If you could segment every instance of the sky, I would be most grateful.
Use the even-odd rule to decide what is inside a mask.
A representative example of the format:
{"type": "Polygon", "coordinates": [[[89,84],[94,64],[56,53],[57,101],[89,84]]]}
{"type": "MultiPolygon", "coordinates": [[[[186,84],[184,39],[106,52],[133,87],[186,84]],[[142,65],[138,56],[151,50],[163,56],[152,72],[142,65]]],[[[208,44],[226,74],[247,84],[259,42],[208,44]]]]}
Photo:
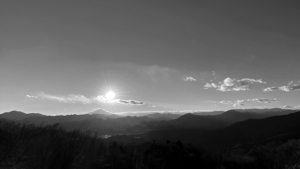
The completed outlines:
{"type": "Polygon", "coordinates": [[[60,1],[32,0],[24,1],[11,0],[1,2],[0,11],[0,112],[15,110],[48,114],[72,114],[89,112],[99,109],[103,109],[113,113],[171,111],[175,112],[192,111],[225,110],[239,108],[271,108],[275,107],[300,108],[300,32],[300,1],[264,0],[229,0],[225,1],[199,0],[182,1],[174,0],[135,0],[126,1],[116,0],[78,0],[60,1]],[[114,97],[107,95],[110,90],[114,97]]]}

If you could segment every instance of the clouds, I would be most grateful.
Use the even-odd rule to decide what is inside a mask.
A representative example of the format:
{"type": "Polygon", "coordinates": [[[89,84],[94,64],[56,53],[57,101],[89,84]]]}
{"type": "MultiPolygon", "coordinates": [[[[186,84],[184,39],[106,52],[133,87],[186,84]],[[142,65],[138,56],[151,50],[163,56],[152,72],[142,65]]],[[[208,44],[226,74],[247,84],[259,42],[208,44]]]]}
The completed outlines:
{"type": "Polygon", "coordinates": [[[122,104],[137,105],[143,105],[146,104],[140,101],[131,100],[127,100],[117,99],[117,102],[122,104]]]}
{"type": "Polygon", "coordinates": [[[245,106],[244,101],[245,100],[238,100],[232,105],[235,107],[241,107],[245,106]]]}
{"type": "Polygon", "coordinates": [[[116,99],[108,99],[104,96],[98,95],[100,96],[98,96],[92,99],[102,103],[112,103],[132,105],[144,105],[145,103],[140,101],[132,100],[116,99]]]}
{"type": "Polygon", "coordinates": [[[272,86],[274,87],[268,87],[263,90],[264,92],[271,91],[276,91],[280,90],[280,87],[272,86]]]}
{"type": "Polygon", "coordinates": [[[37,96],[27,95],[26,96],[26,97],[33,98],[39,98],[37,96]]]}
{"type": "Polygon", "coordinates": [[[298,82],[299,83],[295,83],[292,81],[290,82],[288,83],[290,84],[283,86],[275,86],[266,88],[263,90],[264,92],[273,91],[283,91],[287,92],[294,91],[300,91],[300,83],[298,82]]]}
{"type": "Polygon", "coordinates": [[[192,81],[196,81],[198,80],[190,76],[187,77],[185,77],[184,80],[185,81],[189,82],[188,81],[194,82],[192,81]]]}
{"type": "Polygon", "coordinates": [[[219,88],[217,87],[219,86],[214,83],[207,83],[204,85],[204,89],[213,88],[219,88]]]}
{"type": "Polygon", "coordinates": [[[204,89],[215,88],[215,89],[223,92],[228,91],[241,91],[250,90],[251,86],[251,84],[256,83],[264,84],[267,83],[261,80],[263,79],[254,79],[246,78],[238,80],[238,79],[226,77],[228,78],[225,79],[217,85],[218,84],[212,83],[207,83],[204,85],[204,89]]]}
{"type": "MultiPolygon", "coordinates": [[[[136,71],[144,77],[151,79],[154,82],[174,82],[178,81],[193,82],[197,82],[198,80],[202,80],[201,77],[206,76],[207,72],[201,72],[196,74],[195,72],[186,72],[171,68],[158,66],[159,65],[154,65],[150,66],[137,66],[136,71]]],[[[214,71],[213,74],[215,74],[214,71]]]]}
{"type": "Polygon", "coordinates": [[[219,101],[215,101],[213,102],[222,104],[231,105],[235,107],[241,107],[246,106],[247,103],[252,102],[262,103],[267,104],[275,102],[277,102],[277,99],[276,98],[272,99],[264,98],[253,98],[255,99],[239,100],[234,101],[226,100],[219,101]]]}
{"type": "Polygon", "coordinates": [[[241,107],[245,106],[244,102],[246,101],[242,100],[238,100],[234,101],[222,100],[224,101],[218,101],[220,102],[216,101],[213,102],[222,104],[231,105],[235,107],[241,107]]]}
{"type": "Polygon", "coordinates": [[[66,96],[48,94],[44,92],[39,92],[36,96],[30,95],[26,95],[26,97],[31,98],[36,98],[52,100],[65,103],[81,103],[85,104],[100,103],[105,103],[105,104],[109,103],[113,103],[127,105],[142,105],[146,104],[146,103],[139,101],[133,100],[115,99],[108,99],[104,96],[100,95],[95,97],[91,97],[89,98],[82,95],[70,94],[66,96]]]}
{"type": "Polygon", "coordinates": [[[27,95],[27,97],[33,98],[37,98],[53,100],[66,103],[78,103],[89,104],[93,101],[91,99],[87,98],[86,97],[82,95],[78,95],[72,94],[65,96],[57,95],[53,95],[42,92],[40,92],[35,96],[27,95]]]}
{"type": "Polygon", "coordinates": [[[154,65],[150,66],[145,66],[139,67],[137,68],[137,72],[138,72],[144,76],[149,77],[154,81],[163,80],[163,81],[170,80],[172,76],[179,74],[180,73],[176,70],[169,68],[165,67],[161,67],[157,65],[154,65]]]}
{"type": "Polygon", "coordinates": [[[268,103],[277,102],[276,98],[272,99],[264,98],[257,98],[253,99],[248,99],[248,101],[250,101],[262,103],[268,103]]]}
{"type": "Polygon", "coordinates": [[[116,99],[109,99],[106,97],[102,95],[99,95],[90,99],[97,102],[106,103],[112,103],[116,102],[116,99]]]}
{"type": "Polygon", "coordinates": [[[235,104],[231,101],[227,101],[223,100],[224,101],[220,101],[219,103],[224,104],[235,104]]]}
{"type": "Polygon", "coordinates": [[[300,106],[296,106],[286,105],[281,108],[285,109],[300,109],[300,106]]]}

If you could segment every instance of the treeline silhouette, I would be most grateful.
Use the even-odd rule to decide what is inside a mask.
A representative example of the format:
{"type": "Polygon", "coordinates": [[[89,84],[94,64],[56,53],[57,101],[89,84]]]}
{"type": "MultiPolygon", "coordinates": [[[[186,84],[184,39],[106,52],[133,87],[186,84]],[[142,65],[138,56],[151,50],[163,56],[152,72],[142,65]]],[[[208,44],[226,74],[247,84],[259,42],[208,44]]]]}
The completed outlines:
{"type": "Polygon", "coordinates": [[[270,142],[263,145],[259,144],[249,150],[240,148],[213,152],[200,147],[195,147],[190,144],[183,144],[180,140],[176,141],[171,141],[167,140],[163,143],[159,143],[155,141],[138,144],[133,143],[125,144],[119,144],[115,141],[107,141],[98,137],[97,135],[89,131],[81,132],[77,130],[71,131],[66,131],[57,124],[44,126],[25,123],[18,123],[8,120],[0,119],[0,168],[45,169],[66,169],[70,168],[79,169],[99,168],[146,169],[202,168],[213,169],[235,168],[256,169],[254,168],[273,169],[292,169],[300,167],[300,140],[290,140],[285,142],[277,141],[270,142]]]}

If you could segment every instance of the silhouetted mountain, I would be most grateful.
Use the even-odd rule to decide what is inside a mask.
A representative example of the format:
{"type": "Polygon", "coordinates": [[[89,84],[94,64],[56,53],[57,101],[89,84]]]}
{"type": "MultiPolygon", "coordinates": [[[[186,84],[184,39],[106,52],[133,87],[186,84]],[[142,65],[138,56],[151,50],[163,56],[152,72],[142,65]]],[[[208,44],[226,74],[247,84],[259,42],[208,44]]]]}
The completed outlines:
{"type": "Polygon", "coordinates": [[[101,114],[110,115],[114,115],[112,113],[108,112],[103,109],[98,109],[94,111],[89,113],[90,114],[101,114]]]}
{"type": "Polygon", "coordinates": [[[113,118],[117,118],[121,117],[121,116],[108,112],[102,109],[98,109],[88,114],[97,115],[99,115],[97,116],[103,119],[113,118]]]}
{"type": "Polygon", "coordinates": [[[260,113],[267,114],[271,116],[274,115],[284,115],[296,112],[299,110],[286,109],[276,108],[267,108],[265,109],[234,109],[235,111],[242,112],[260,113]]]}
{"type": "Polygon", "coordinates": [[[84,120],[91,119],[101,118],[102,117],[96,114],[84,114],[82,115],[69,115],[51,116],[47,116],[35,117],[31,117],[23,119],[23,121],[24,121],[35,124],[43,124],[45,125],[59,123],[63,123],[73,121],[80,121],[84,120]]]}
{"type": "Polygon", "coordinates": [[[227,111],[217,115],[213,115],[209,117],[222,121],[229,125],[234,123],[250,119],[261,119],[274,116],[286,115],[292,113],[296,112],[296,110],[279,109],[275,108],[277,109],[236,109],[227,111]]]}
{"type": "Polygon", "coordinates": [[[9,112],[6,112],[2,114],[0,114],[0,118],[3,118],[13,120],[21,120],[26,118],[35,117],[43,117],[44,115],[36,113],[31,113],[27,114],[19,111],[13,111],[9,112]]]}
{"type": "Polygon", "coordinates": [[[180,128],[199,128],[212,129],[217,128],[224,127],[227,125],[224,122],[212,116],[201,116],[188,113],[176,119],[171,121],[171,123],[180,128]]]}
{"type": "Polygon", "coordinates": [[[81,121],[74,121],[64,122],[60,124],[64,129],[69,130],[73,130],[77,129],[83,131],[87,130],[91,130],[92,132],[96,132],[101,135],[108,134],[110,135],[115,134],[127,134],[132,132],[136,132],[131,130],[127,131],[125,130],[127,129],[140,124],[143,122],[146,122],[153,121],[153,119],[146,117],[136,117],[126,116],[128,117],[123,117],[111,119],[107,119],[105,120],[100,118],[83,120],[81,121]]]}
{"type": "Polygon", "coordinates": [[[273,116],[278,116],[285,115],[297,112],[298,111],[300,110],[291,110],[283,109],[280,111],[268,111],[261,113],[267,115],[270,117],[273,116]]]}
{"type": "Polygon", "coordinates": [[[230,110],[221,114],[215,115],[197,115],[189,113],[181,116],[178,118],[174,120],[169,120],[171,121],[167,122],[179,128],[200,128],[213,129],[218,128],[225,127],[231,124],[242,121],[250,119],[260,119],[269,117],[271,116],[267,114],[255,113],[243,112],[239,112],[234,110],[230,110]]]}
{"type": "Polygon", "coordinates": [[[181,116],[182,115],[177,114],[167,113],[155,113],[151,114],[145,115],[146,117],[153,118],[157,118],[166,120],[175,119],[181,116]]]}
{"type": "Polygon", "coordinates": [[[211,138],[215,138],[216,140],[223,139],[219,136],[226,137],[224,142],[215,147],[223,148],[230,145],[238,144],[231,140],[236,140],[240,141],[240,139],[231,138],[231,135],[234,135],[234,131],[226,132],[229,125],[244,121],[246,122],[250,119],[263,119],[271,116],[275,114],[286,114],[292,112],[291,110],[279,110],[261,113],[248,112],[244,112],[233,110],[228,111],[218,115],[197,115],[189,113],[181,116],[176,119],[161,120],[166,116],[177,117],[172,114],[163,114],[157,113],[148,115],[152,118],[145,116],[138,117],[134,116],[121,117],[100,109],[99,110],[86,114],[80,115],[48,116],[37,114],[27,114],[20,112],[11,112],[2,114],[1,117],[5,118],[8,117],[14,117],[14,119],[20,119],[20,121],[24,121],[35,124],[41,124],[45,125],[59,123],[64,129],[71,130],[77,129],[82,131],[89,130],[93,132],[97,132],[101,135],[107,134],[111,135],[120,134],[129,134],[146,133],[150,131],[150,137],[155,138],[177,138],[193,142],[197,140],[204,145],[213,146],[216,144],[211,138]],[[218,132],[211,132],[215,129],[219,129],[218,132]],[[225,142],[227,138],[229,141],[225,142]]]}
{"type": "Polygon", "coordinates": [[[22,112],[14,111],[6,113],[1,114],[0,117],[1,118],[16,120],[20,122],[27,122],[30,124],[35,124],[39,125],[41,124],[46,125],[50,125],[58,123],[65,129],[70,130],[82,130],[80,131],[90,130],[93,132],[97,132],[100,134],[116,134],[127,133],[125,130],[136,125],[138,125],[143,122],[156,121],[160,119],[154,118],[129,116],[127,117],[121,117],[117,115],[107,112],[101,109],[95,111],[88,114],[75,115],[69,115],[49,116],[38,114],[27,114],[22,112]]]}
{"type": "Polygon", "coordinates": [[[139,117],[133,116],[122,117],[105,111],[101,109],[95,111],[88,114],[75,115],[75,114],[71,115],[67,115],[49,116],[38,114],[27,114],[20,112],[15,111],[1,114],[0,118],[12,119],[21,122],[27,122],[27,123],[40,125],[41,124],[46,125],[50,125],[58,123],[64,128],[68,130],[80,130],[84,131],[86,130],[90,130],[94,132],[98,132],[100,134],[123,134],[131,132],[138,132],[142,130],[133,130],[133,129],[126,131],[126,129],[130,128],[136,125],[140,125],[143,122],[158,121],[162,119],[158,118],[151,118],[144,116],[139,117]]]}
{"type": "Polygon", "coordinates": [[[295,112],[297,113],[292,113],[287,115],[277,116],[267,118],[258,120],[259,119],[254,119],[248,120],[241,122],[236,123],[228,127],[221,131],[212,134],[210,139],[211,143],[217,138],[222,139],[222,143],[215,144],[215,146],[222,146],[230,147],[236,145],[240,143],[246,143],[251,144],[266,140],[279,135],[288,134],[292,133],[298,135],[300,134],[300,112],[295,112]]]}
{"type": "MultiPolygon", "coordinates": [[[[226,132],[242,131],[241,135],[242,134],[246,136],[244,137],[253,137],[258,138],[259,141],[260,140],[264,138],[268,138],[279,134],[290,133],[300,132],[300,112],[296,112],[287,115],[277,116],[267,118],[259,120],[252,119],[241,122],[236,123],[226,128],[226,132]]],[[[255,142],[257,140],[252,140],[255,142]]]]}
{"type": "MultiPolygon", "coordinates": [[[[172,128],[160,130],[154,130],[145,134],[140,136],[141,137],[149,139],[164,140],[170,139],[171,140],[181,140],[187,143],[197,144],[213,150],[218,150],[235,147],[238,145],[245,145],[245,144],[250,146],[259,143],[266,143],[274,138],[279,139],[296,138],[300,138],[300,112],[297,112],[286,115],[270,117],[262,119],[252,119],[240,122],[238,122],[227,127],[215,130],[202,130],[181,128],[172,128]]],[[[196,119],[195,115],[188,114],[182,117],[177,119],[186,125],[188,122],[192,122],[190,126],[195,127],[195,124],[192,118],[196,119]]],[[[198,122],[197,120],[201,121],[200,118],[194,121],[198,122]]]]}
{"type": "Polygon", "coordinates": [[[206,112],[195,112],[191,114],[200,115],[218,115],[224,113],[224,111],[210,111],[206,112]]]}
{"type": "Polygon", "coordinates": [[[264,118],[269,117],[268,115],[259,113],[241,112],[233,110],[230,110],[218,115],[212,117],[218,119],[221,121],[225,122],[227,124],[231,124],[242,121],[250,119],[260,119],[264,118]]]}
{"type": "Polygon", "coordinates": [[[28,113],[28,114],[18,111],[13,111],[0,114],[0,118],[3,118],[13,120],[21,120],[36,124],[42,124],[46,125],[48,124],[63,123],[73,121],[79,121],[83,120],[99,118],[103,119],[114,118],[119,118],[120,116],[104,111],[106,110],[99,109],[97,110],[87,114],[82,114],[64,115],[50,116],[34,113],[28,113]]]}
{"type": "MultiPolygon", "coordinates": [[[[188,129],[186,128],[193,129],[210,129],[223,128],[237,122],[239,122],[250,119],[261,119],[273,116],[275,114],[272,112],[261,113],[247,112],[242,112],[234,110],[230,110],[218,115],[197,115],[189,113],[181,116],[176,119],[172,120],[158,121],[154,121],[154,120],[149,122],[143,123],[143,125],[133,127],[135,131],[145,132],[149,130],[153,130],[170,129],[174,128],[181,129],[188,129]]],[[[282,110],[275,113],[279,114],[283,114],[290,113],[290,111],[282,110]]]]}

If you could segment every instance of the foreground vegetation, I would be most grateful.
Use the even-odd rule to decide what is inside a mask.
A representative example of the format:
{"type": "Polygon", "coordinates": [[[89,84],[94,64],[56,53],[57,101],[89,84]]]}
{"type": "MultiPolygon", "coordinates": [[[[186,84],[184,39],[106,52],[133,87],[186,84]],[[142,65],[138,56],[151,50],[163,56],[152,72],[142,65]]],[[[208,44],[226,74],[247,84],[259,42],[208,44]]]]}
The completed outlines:
{"type": "Polygon", "coordinates": [[[184,144],[179,141],[170,141],[168,140],[164,143],[157,143],[154,139],[151,143],[135,144],[119,144],[115,141],[109,142],[99,138],[94,134],[90,132],[86,132],[72,131],[68,132],[62,129],[58,124],[45,126],[41,126],[25,123],[22,124],[0,119],[0,168],[29,169],[53,169],[82,168],[86,169],[91,168],[106,168],[141,169],[196,168],[206,168],[210,169],[217,168],[221,169],[226,168],[265,168],[280,169],[285,168],[289,169],[300,168],[300,140],[290,140],[284,143],[279,141],[244,149],[240,148],[217,152],[213,152],[188,144],[184,144]]]}

